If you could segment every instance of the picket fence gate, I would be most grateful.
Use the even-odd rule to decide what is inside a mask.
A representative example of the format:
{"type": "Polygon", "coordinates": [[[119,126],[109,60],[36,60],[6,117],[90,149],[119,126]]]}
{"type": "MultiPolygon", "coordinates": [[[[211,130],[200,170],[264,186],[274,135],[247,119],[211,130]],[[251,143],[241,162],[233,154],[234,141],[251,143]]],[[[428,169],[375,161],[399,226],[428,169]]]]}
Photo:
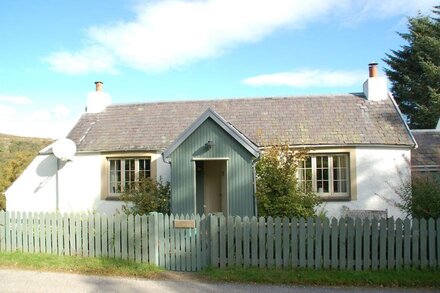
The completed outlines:
{"type": "Polygon", "coordinates": [[[366,220],[347,218],[338,219],[302,218],[270,218],[226,217],[219,215],[199,216],[165,215],[157,213],[139,216],[121,214],[112,216],[96,214],[25,213],[0,211],[0,251],[12,252],[16,251],[90,257],[107,257],[154,264],[169,270],[184,271],[197,271],[209,266],[218,267],[238,266],[243,267],[261,267],[327,269],[370,270],[412,268],[438,268],[440,264],[440,220],[380,219],[366,220]]]}

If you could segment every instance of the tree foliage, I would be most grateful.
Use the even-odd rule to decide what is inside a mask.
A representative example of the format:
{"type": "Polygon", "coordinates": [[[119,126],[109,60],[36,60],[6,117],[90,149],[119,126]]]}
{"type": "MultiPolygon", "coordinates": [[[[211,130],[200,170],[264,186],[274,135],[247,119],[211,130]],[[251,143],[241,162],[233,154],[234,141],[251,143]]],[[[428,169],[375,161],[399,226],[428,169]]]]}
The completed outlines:
{"type": "Polygon", "coordinates": [[[434,17],[424,16],[420,14],[414,17],[408,19],[408,33],[398,33],[407,43],[398,50],[391,50],[391,53],[386,55],[385,61],[389,67],[385,69],[386,74],[391,82],[391,91],[402,112],[407,116],[409,125],[413,129],[426,129],[435,128],[437,122],[440,116],[440,17],[440,6],[436,6],[433,11],[434,17]]]}
{"type": "Polygon", "coordinates": [[[411,181],[404,182],[397,191],[401,201],[396,204],[401,210],[409,216],[416,218],[426,218],[424,219],[432,218],[436,219],[440,217],[440,177],[429,173],[424,174],[414,174],[411,181]]]}
{"type": "Polygon", "coordinates": [[[314,193],[298,184],[297,173],[298,163],[303,160],[306,154],[305,152],[295,151],[291,150],[286,144],[282,146],[275,146],[266,150],[262,155],[256,166],[257,178],[257,192],[258,212],[260,216],[269,217],[267,216],[278,217],[307,217],[315,215],[315,208],[320,202],[318,196],[314,193]]]}
{"type": "Polygon", "coordinates": [[[142,215],[152,212],[157,212],[167,214],[170,212],[170,196],[171,190],[169,182],[163,183],[161,180],[157,181],[151,178],[145,178],[134,183],[134,185],[130,188],[126,188],[124,192],[121,196],[121,198],[125,203],[122,208],[122,211],[127,214],[142,215]]]}

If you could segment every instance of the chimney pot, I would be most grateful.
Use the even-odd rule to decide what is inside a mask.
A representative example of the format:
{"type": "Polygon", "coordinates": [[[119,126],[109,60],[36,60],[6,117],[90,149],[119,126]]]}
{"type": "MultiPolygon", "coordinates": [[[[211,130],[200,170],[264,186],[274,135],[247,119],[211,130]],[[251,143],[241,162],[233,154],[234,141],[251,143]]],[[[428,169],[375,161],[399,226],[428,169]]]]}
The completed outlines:
{"type": "Polygon", "coordinates": [[[378,75],[377,67],[378,63],[370,63],[369,66],[369,77],[377,77],[378,75]]]}
{"type": "Polygon", "coordinates": [[[103,82],[101,81],[97,81],[95,82],[96,90],[97,91],[102,91],[103,87],[103,82]]]}

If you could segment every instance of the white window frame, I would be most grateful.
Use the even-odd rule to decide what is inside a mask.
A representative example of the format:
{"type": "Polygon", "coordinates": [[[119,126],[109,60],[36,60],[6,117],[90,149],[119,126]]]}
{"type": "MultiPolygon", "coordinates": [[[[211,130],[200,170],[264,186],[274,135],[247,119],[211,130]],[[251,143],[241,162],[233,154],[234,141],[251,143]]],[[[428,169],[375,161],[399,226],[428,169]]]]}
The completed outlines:
{"type": "Polygon", "coordinates": [[[134,160],[135,162],[135,181],[139,181],[139,161],[142,160],[149,160],[150,162],[150,168],[149,170],[151,179],[152,171],[151,157],[108,157],[107,159],[108,175],[107,173],[108,182],[107,186],[109,195],[119,195],[124,192],[125,182],[126,184],[125,171],[125,161],[130,160],[134,160]],[[111,173],[112,172],[111,167],[111,162],[114,161],[120,161],[121,163],[121,170],[120,168],[121,176],[121,192],[113,192],[112,188],[111,173]]]}
{"type": "MultiPolygon", "coordinates": [[[[350,200],[351,189],[350,166],[350,153],[314,153],[307,156],[311,158],[312,179],[311,177],[312,185],[312,191],[325,200],[350,200]],[[338,156],[344,156],[347,164],[346,171],[346,188],[347,192],[334,192],[334,184],[335,180],[334,175],[333,158],[338,156]],[[317,183],[317,157],[321,157],[323,156],[327,157],[328,162],[327,171],[328,169],[329,187],[329,192],[318,192],[317,183]]],[[[305,169],[298,167],[298,179],[299,177],[299,171],[305,169]]]]}

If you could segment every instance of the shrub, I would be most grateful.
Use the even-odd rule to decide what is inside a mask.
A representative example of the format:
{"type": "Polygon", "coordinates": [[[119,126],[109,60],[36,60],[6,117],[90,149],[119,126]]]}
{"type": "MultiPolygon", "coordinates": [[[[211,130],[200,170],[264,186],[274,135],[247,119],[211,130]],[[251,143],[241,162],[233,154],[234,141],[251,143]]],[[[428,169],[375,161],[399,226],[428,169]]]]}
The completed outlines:
{"type": "Polygon", "coordinates": [[[137,214],[141,215],[153,212],[166,213],[167,215],[170,211],[170,194],[171,190],[169,182],[163,183],[162,180],[157,181],[150,178],[146,178],[134,183],[134,184],[131,188],[127,188],[122,195],[121,198],[125,203],[122,207],[122,211],[128,214],[137,214]]]}
{"type": "Polygon", "coordinates": [[[307,217],[315,215],[315,208],[320,202],[319,197],[314,193],[298,184],[297,173],[298,163],[303,160],[306,155],[306,151],[295,151],[291,149],[286,145],[270,147],[262,155],[256,166],[257,178],[257,188],[258,212],[260,216],[269,217],[267,216],[278,217],[307,217]]]}
{"type": "Polygon", "coordinates": [[[6,198],[4,194],[0,193],[0,211],[2,210],[6,210],[6,198]]]}
{"type": "Polygon", "coordinates": [[[400,187],[396,191],[402,201],[395,205],[409,216],[416,218],[434,218],[436,219],[440,217],[440,178],[431,173],[427,173],[423,174],[417,174],[413,175],[412,181],[403,182],[400,187]]]}

